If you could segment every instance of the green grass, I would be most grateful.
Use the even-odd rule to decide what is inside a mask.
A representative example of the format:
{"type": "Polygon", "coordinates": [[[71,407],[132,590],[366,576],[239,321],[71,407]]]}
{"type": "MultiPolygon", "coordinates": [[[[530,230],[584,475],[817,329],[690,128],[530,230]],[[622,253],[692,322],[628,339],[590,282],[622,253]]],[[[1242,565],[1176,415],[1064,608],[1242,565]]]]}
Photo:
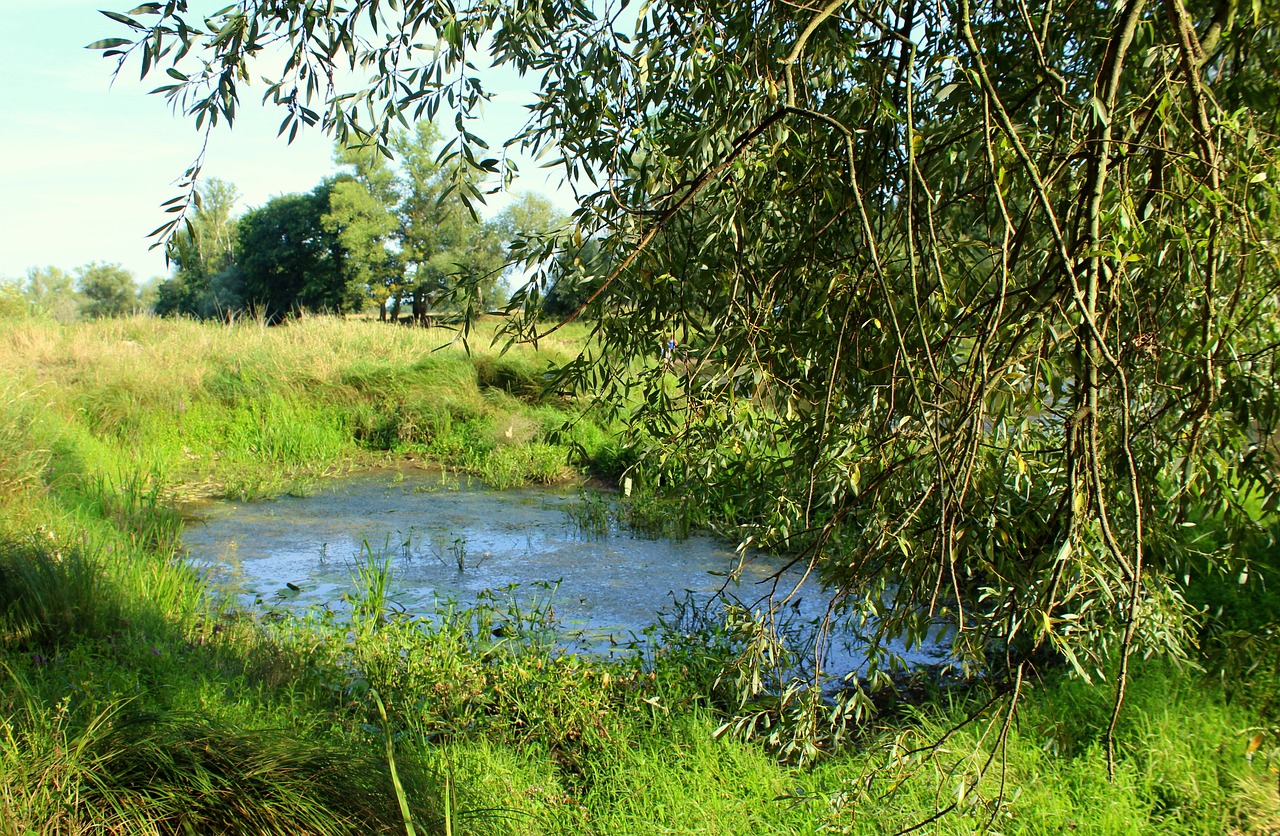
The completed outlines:
{"type": "MultiPolygon", "coordinates": [[[[579,405],[540,393],[543,355],[436,349],[448,335],[355,322],[307,320],[277,329],[132,319],[65,326],[11,319],[0,327],[0,833],[354,833],[651,834],[889,833],[943,814],[922,833],[1269,833],[1279,829],[1276,647],[1251,632],[1277,608],[1268,587],[1248,586],[1246,612],[1206,627],[1206,648],[1236,647],[1234,661],[1201,672],[1152,661],[1139,665],[1120,724],[1117,780],[1107,781],[1100,736],[1110,714],[1111,693],[1050,670],[1029,677],[1003,743],[1007,702],[988,685],[934,688],[925,701],[899,703],[858,729],[853,741],[801,767],[759,741],[719,732],[740,712],[736,694],[717,677],[734,645],[723,632],[654,631],[649,659],[615,663],[561,655],[549,640],[554,619],[543,607],[520,608],[501,591],[416,621],[385,608],[386,567],[369,551],[347,616],[318,610],[297,616],[230,610],[181,559],[175,498],[196,495],[263,496],[306,487],[327,474],[393,457],[425,457],[498,485],[560,480],[583,466],[607,469],[628,459],[607,430],[584,420],[558,433],[579,405]],[[961,722],[994,696],[989,711],[968,724],[961,722]],[[1258,734],[1262,743],[1250,762],[1245,747],[1258,734]]],[[[679,533],[691,519],[641,491],[619,509],[588,499],[580,510],[584,527],[608,527],[620,514],[654,533],[679,533]]],[[[1200,591],[1196,601],[1230,608],[1235,578],[1200,591]]],[[[1275,559],[1260,553],[1255,572],[1270,578],[1275,559]]],[[[549,346],[552,361],[573,351],[572,342],[549,346]]],[[[766,694],[753,709],[772,722],[766,694]]]]}
{"type": "MultiPolygon", "coordinates": [[[[115,477],[126,471],[141,472],[189,494],[252,498],[276,495],[323,475],[393,456],[415,455],[495,481],[497,487],[568,479],[570,467],[610,466],[615,455],[610,435],[583,418],[572,444],[550,438],[578,408],[560,397],[544,402],[540,378],[550,362],[566,359],[572,344],[560,342],[499,355],[486,344],[492,329],[476,334],[469,352],[450,342],[455,334],[444,330],[393,328],[371,322],[304,319],[274,330],[250,324],[224,326],[142,318],[63,326],[34,320],[8,320],[0,329],[0,380],[17,411],[0,424],[0,464],[7,475],[29,473],[40,464],[26,459],[54,454],[54,469],[66,468],[68,478],[115,477]]],[[[15,476],[0,477],[1,490],[15,476]]]]}

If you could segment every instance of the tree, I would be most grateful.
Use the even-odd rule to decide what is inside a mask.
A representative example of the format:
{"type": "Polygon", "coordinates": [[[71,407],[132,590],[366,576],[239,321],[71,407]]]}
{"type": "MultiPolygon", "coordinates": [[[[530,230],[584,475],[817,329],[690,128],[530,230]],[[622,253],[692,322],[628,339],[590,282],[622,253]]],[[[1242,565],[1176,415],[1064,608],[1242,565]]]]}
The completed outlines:
{"type": "MultiPolygon", "coordinates": [[[[383,315],[398,321],[403,300],[411,299],[415,320],[424,321],[428,311],[437,307],[462,309],[467,303],[456,289],[467,288],[476,303],[491,297],[505,266],[504,216],[484,224],[454,193],[460,177],[465,183],[472,176],[461,166],[442,167],[436,162],[435,146],[441,136],[433,124],[423,121],[410,130],[397,131],[391,136],[389,153],[396,154],[399,166],[393,167],[375,145],[338,145],[334,161],[350,169],[333,180],[329,198],[330,209],[324,220],[327,230],[337,235],[344,250],[351,281],[363,285],[380,304],[383,315]]],[[[538,208],[532,204],[523,211],[537,213],[538,208]]]]}
{"type": "Polygon", "coordinates": [[[6,278],[0,278],[0,319],[19,318],[30,314],[30,307],[22,291],[20,281],[6,278]]]}
{"type": "Polygon", "coordinates": [[[381,316],[385,318],[387,299],[401,292],[403,268],[388,246],[398,227],[395,211],[398,200],[396,177],[384,157],[373,148],[339,146],[335,154],[335,161],[352,169],[352,173],[335,177],[329,196],[329,210],[322,220],[326,230],[336,235],[345,253],[349,282],[367,288],[367,292],[379,301],[381,316]]]}
{"type": "MultiPolygon", "coordinates": [[[[567,217],[546,198],[533,192],[513,196],[512,201],[486,224],[502,242],[509,273],[523,265],[536,270],[541,258],[539,254],[543,246],[550,243],[554,248],[557,236],[567,228],[567,217]]],[[[521,284],[528,283],[529,276],[521,277],[521,284]]]]}
{"type": "Polygon", "coordinates": [[[199,192],[189,224],[178,230],[168,244],[168,255],[175,267],[174,276],[156,287],[154,310],[159,315],[182,315],[203,318],[224,317],[241,306],[239,277],[235,270],[236,223],[233,214],[239,192],[233,183],[212,177],[205,180],[199,192]]]}
{"type": "Polygon", "coordinates": [[[564,214],[558,210],[550,200],[536,193],[525,193],[516,196],[506,208],[496,215],[492,223],[498,233],[509,242],[520,239],[544,236],[560,231],[567,221],[564,214]]]}
{"type": "Polygon", "coordinates": [[[71,322],[78,318],[80,311],[75,295],[73,277],[58,267],[49,266],[42,268],[30,268],[21,284],[22,290],[32,312],[52,318],[60,322],[71,322]]]}
{"type": "Polygon", "coordinates": [[[383,301],[394,291],[399,279],[400,269],[394,256],[387,248],[389,237],[396,229],[396,219],[388,207],[374,196],[366,185],[358,180],[338,178],[330,186],[328,211],[321,219],[324,230],[335,236],[343,252],[348,285],[365,289],[383,301]]]}
{"type": "Polygon", "coordinates": [[[159,298],[160,288],[169,280],[161,275],[156,275],[140,283],[138,291],[138,305],[140,310],[155,312],[159,298]]]}
{"type": "MultiPolygon", "coordinates": [[[[469,64],[475,51],[541,79],[529,124],[513,142],[558,152],[567,179],[584,190],[573,239],[599,239],[613,267],[587,301],[600,316],[592,355],[570,368],[651,438],[667,484],[688,484],[751,542],[801,553],[838,592],[840,615],[870,624],[876,655],[871,678],[884,680],[891,639],[917,640],[941,621],[964,664],[1020,676],[1032,660],[1058,660],[1084,676],[1103,675],[1118,683],[1108,753],[1133,651],[1179,653],[1189,645],[1183,577],[1240,569],[1245,541],[1264,534],[1249,504],[1276,509],[1274,458],[1261,441],[1276,427],[1280,274],[1276,254],[1280,10],[1225,0],[1058,5],[1001,0],[849,0],[816,6],[671,0],[646,5],[632,32],[617,32],[619,14],[571,1],[420,7],[397,19],[372,0],[350,0],[331,15],[308,1],[267,12],[236,3],[208,25],[150,5],[127,43],[103,42],[123,59],[133,49],[157,67],[199,55],[206,72],[169,86],[165,93],[205,122],[232,118],[238,79],[264,40],[287,43],[290,56],[270,90],[290,109],[286,124],[316,123],[340,136],[360,131],[383,143],[397,115],[457,105],[456,134],[442,163],[500,176],[503,167],[466,128],[485,95],[469,64]],[[403,40],[361,40],[358,27],[381,12],[383,26],[440,33],[436,52],[404,54],[403,40]],[[315,62],[382,68],[365,88],[337,92],[316,84],[315,62]],[[679,332],[686,362],[676,369],[652,361],[657,347],[679,332]],[[1209,550],[1191,532],[1203,524],[1221,531],[1209,550]]],[[[857,719],[870,704],[853,688],[844,716],[857,719]]]]}
{"type": "Polygon", "coordinates": [[[308,194],[292,194],[274,198],[262,207],[248,211],[239,221],[237,265],[242,276],[245,306],[268,322],[275,323],[298,311],[324,312],[341,314],[360,310],[365,296],[364,290],[346,271],[346,254],[336,233],[325,225],[334,184],[327,181],[308,194]]]}
{"type": "Polygon", "coordinates": [[[598,240],[593,238],[585,240],[580,247],[570,247],[559,253],[549,267],[542,272],[540,278],[532,278],[520,292],[520,297],[514,300],[517,307],[530,312],[540,311],[543,316],[559,320],[569,316],[586,307],[586,303],[599,288],[603,280],[612,270],[612,264],[608,261],[598,240]]]}
{"type": "Polygon", "coordinates": [[[462,198],[476,192],[477,174],[466,166],[458,163],[439,165],[435,149],[441,134],[433,123],[426,121],[417,123],[412,131],[399,131],[391,137],[391,145],[403,172],[399,186],[400,250],[405,269],[404,284],[412,290],[414,317],[419,320],[435,307],[482,309],[486,299],[492,301],[505,264],[503,244],[493,226],[482,224],[471,206],[462,198]]]}
{"type": "Polygon", "coordinates": [[[106,318],[124,316],[134,312],[137,307],[138,288],[132,273],[117,264],[104,264],[95,262],[77,270],[77,281],[82,299],[82,311],[87,318],[106,318]]]}
{"type": "Polygon", "coordinates": [[[394,207],[400,196],[400,186],[396,172],[392,168],[387,157],[376,146],[339,144],[335,149],[334,160],[338,165],[350,168],[352,177],[366,188],[369,194],[383,206],[394,207]]]}

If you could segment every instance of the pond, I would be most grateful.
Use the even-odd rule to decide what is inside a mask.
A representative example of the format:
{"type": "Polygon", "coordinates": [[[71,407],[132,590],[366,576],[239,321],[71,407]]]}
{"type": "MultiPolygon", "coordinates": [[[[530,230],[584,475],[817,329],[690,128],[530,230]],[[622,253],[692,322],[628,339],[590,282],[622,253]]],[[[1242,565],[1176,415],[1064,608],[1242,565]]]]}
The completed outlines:
{"type": "MultiPolygon", "coordinates": [[[[198,505],[182,539],[191,560],[245,605],[298,609],[318,605],[345,610],[344,595],[355,590],[354,569],[363,555],[390,558],[393,571],[389,597],[396,609],[428,617],[449,601],[467,607],[483,594],[493,594],[501,604],[511,595],[523,606],[551,607],[564,645],[575,651],[615,653],[681,600],[704,604],[718,594],[750,606],[769,596],[782,561],[760,554],[742,564],[732,548],[705,536],[679,541],[638,537],[613,528],[599,536],[587,535],[570,512],[582,502],[580,489],[534,487],[494,492],[455,477],[426,472],[378,471],[328,481],[313,495],[250,503],[215,502],[198,505]]],[[[798,623],[821,618],[830,599],[815,582],[803,583],[786,607],[786,614],[798,623]]],[[[835,671],[861,667],[856,641],[837,641],[827,664],[835,671]]],[[[779,587],[784,595],[801,579],[797,571],[787,571],[779,587]]],[[[915,663],[937,662],[937,653],[909,654],[915,663]]]]}

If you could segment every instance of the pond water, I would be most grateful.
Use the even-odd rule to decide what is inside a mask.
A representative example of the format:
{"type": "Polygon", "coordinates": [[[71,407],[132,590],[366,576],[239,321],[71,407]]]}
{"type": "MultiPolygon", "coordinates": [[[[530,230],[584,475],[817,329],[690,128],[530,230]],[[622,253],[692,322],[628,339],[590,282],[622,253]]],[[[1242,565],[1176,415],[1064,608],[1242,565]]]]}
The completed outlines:
{"type": "MultiPolygon", "coordinates": [[[[769,595],[780,560],[756,555],[730,580],[740,560],[732,549],[705,536],[678,541],[637,537],[615,529],[600,537],[586,536],[568,512],[581,498],[578,489],[527,488],[496,492],[451,477],[425,472],[382,471],[330,480],[315,495],[249,503],[216,502],[199,505],[182,538],[191,560],[244,604],[301,608],[318,605],[345,610],[344,594],[354,591],[353,574],[362,555],[390,556],[394,571],[389,596],[395,608],[429,617],[445,601],[469,605],[489,589],[501,603],[513,595],[522,605],[552,606],[566,647],[605,654],[632,639],[687,595],[702,604],[720,592],[750,606],[769,595]]],[[[829,599],[816,583],[803,583],[786,610],[798,622],[821,617],[829,599]]],[[[833,671],[861,667],[857,642],[838,640],[827,663],[833,671]]],[[[795,571],[782,575],[783,595],[800,579],[795,571]]],[[[908,661],[936,662],[936,654],[916,653],[908,661]]]]}

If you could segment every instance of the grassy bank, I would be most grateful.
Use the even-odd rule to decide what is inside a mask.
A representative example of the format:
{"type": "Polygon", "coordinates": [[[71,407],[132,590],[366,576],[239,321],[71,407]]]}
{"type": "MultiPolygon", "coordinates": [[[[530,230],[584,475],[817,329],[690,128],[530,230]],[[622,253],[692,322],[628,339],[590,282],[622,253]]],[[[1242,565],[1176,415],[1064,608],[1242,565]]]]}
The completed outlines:
{"type": "MultiPolygon", "coordinates": [[[[304,491],[325,474],[390,458],[414,457],[471,472],[498,486],[566,478],[576,467],[615,471],[621,456],[605,430],[583,419],[567,435],[556,431],[578,406],[564,397],[540,398],[540,369],[575,349],[572,340],[499,356],[477,340],[470,355],[455,347],[435,351],[450,335],[366,323],[308,319],[277,330],[140,319],[66,326],[27,321],[0,323],[0,833],[403,833],[620,834],[887,833],[951,809],[923,832],[1116,833],[1274,832],[1280,825],[1272,735],[1253,736],[1276,722],[1274,645],[1247,645],[1253,622],[1206,633],[1206,646],[1238,648],[1214,674],[1151,663],[1141,668],[1122,719],[1117,780],[1108,782],[1100,748],[1112,695],[1050,672],[1024,682],[1016,717],[997,683],[931,691],[926,701],[889,706],[848,745],[803,768],[784,762],[763,745],[717,732],[740,708],[718,675],[732,646],[717,635],[655,630],[648,662],[611,663],[559,655],[549,640],[547,613],[524,611],[499,597],[461,606],[449,617],[429,625],[389,613],[379,593],[389,566],[370,556],[349,617],[320,613],[283,620],[225,609],[182,562],[172,499],[192,495],[251,497],[304,491]]],[[[1274,597],[1263,590],[1250,607],[1263,614],[1274,597]]]]}
{"type": "Polygon", "coordinates": [[[25,412],[40,413],[31,440],[51,453],[54,477],[115,479],[124,472],[189,493],[248,498],[274,495],[303,486],[320,475],[386,456],[414,456],[469,471],[501,488],[529,481],[552,482],[568,477],[571,450],[577,450],[576,465],[610,465],[611,448],[600,429],[588,421],[578,422],[571,433],[555,435],[575,408],[566,398],[540,398],[544,368],[573,348],[572,338],[501,355],[489,346],[490,331],[473,334],[469,353],[445,330],[396,328],[365,321],[300,320],[286,328],[224,327],[181,321],[140,318],[66,326],[30,321],[8,323],[0,337],[0,373],[8,400],[16,401],[10,423],[25,412]]]}

